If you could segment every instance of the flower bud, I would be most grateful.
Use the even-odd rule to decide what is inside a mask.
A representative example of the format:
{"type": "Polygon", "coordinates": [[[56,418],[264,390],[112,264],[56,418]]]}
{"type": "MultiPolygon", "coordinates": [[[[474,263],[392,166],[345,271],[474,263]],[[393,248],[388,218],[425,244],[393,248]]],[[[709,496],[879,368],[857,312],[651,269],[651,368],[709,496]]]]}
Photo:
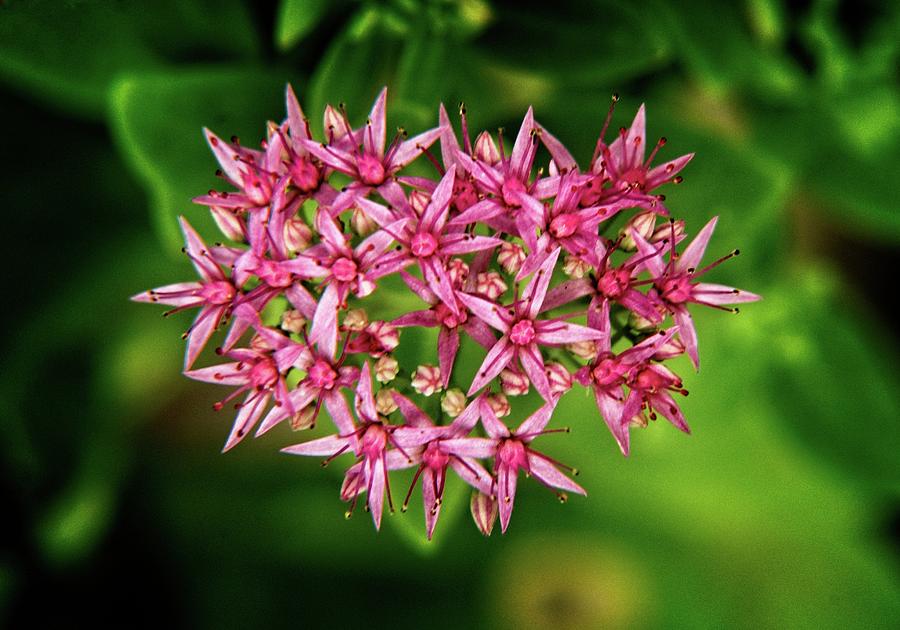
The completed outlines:
{"type": "Polygon", "coordinates": [[[485,400],[497,416],[499,418],[507,416],[511,413],[511,408],[506,396],[502,393],[490,393],[485,396],[485,400]]]}
{"type": "Polygon", "coordinates": [[[287,220],[284,226],[284,242],[287,249],[292,252],[300,252],[308,248],[312,239],[312,231],[306,223],[299,217],[295,216],[287,220]]]}
{"type": "Polygon", "coordinates": [[[227,209],[215,206],[211,206],[210,211],[220,231],[229,239],[233,241],[240,242],[244,241],[244,233],[243,228],[239,219],[233,212],[227,209]]]}
{"type": "Polygon", "coordinates": [[[467,400],[463,392],[458,388],[452,388],[445,393],[442,398],[441,405],[442,410],[451,418],[455,418],[462,413],[465,408],[467,400]]]}
{"type": "Polygon", "coordinates": [[[564,260],[563,271],[565,274],[574,278],[582,278],[591,270],[591,265],[585,261],[572,255],[567,255],[564,260]]]}
{"type": "Polygon", "coordinates": [[[393,388],[384,388],[379,390],[375,397],[375,402],[376,410],[378,414],[386,416],[397,410],[398,407],[393,396],[393,388]]]}
{"type": "Polygon", "coordinates": [[[620,245],[620,249],[631,252],[636,250],[637,246],[631,235],[631,231],[633,230],[646,240],[650,238],[653,233],[656,221],[656,213],[649,211],[644,211],[636,214],[622,227],[619,233],[622,238],[620,245]]]}
{"type": "Polygon", "coordinates": [[[338,140],[347,135],[348,131],[343,117],[340,112],[329,104],[327,104],[325,110],[323,119],[326,138],[331,142],[333,140],[338,140]]]}
{"type": "Polygon", "coordinates": [[[549,362],[545,364],[545,370],[550,386],[550,390],[553,395],[560,395],[568,391],[573,386],[573,378],[571,373],[561,364],[557,362],[549,362]]]}
{"type": "Polygon", "coordinates": [[[684,239],[686,235],[685,221],[679,219],[671,222],[667,222],[660,226],[653,232],[648,241],[652,243],[657,243],[667,239],[671,239],[674,233],[676,243],[684,239]]]}
{"type": "Polygon", "coordinates": [[[272,346],[260,335],[254,335],[250,342],[250,348],[255,351],[259,353],[268,353],[273,350],[272,346]]]}
{"type": "Polygon", "coordinates": [[[469,272],[469,266],[461,259],[457,258],[453,258],[449,261],[447,270],[453,287],[460,288],[466,282],[469,272]]]}
{"type": "Polygon", "coordinates": [[[501,159],[501,155],[497,145],[491,135],[486,131],[482,131],[477,137],[474,146],[474,154],[475,158],[491,165],[498,163],[501,159]]]}
{"type": "Polygon", "coordinates": [[[315,423],[316,409],[316,404],[310,404],[293,414],[290,420],[290,426],[293,431],[298,431],[308,429],[313,427],[315,423]]]}
{"type": "Polygon", "coordinates": [[[595,342],[591,340],[582,341],[568,344],[565,347],[568,351],[576,357],[585,360],[592,360],[597,354],[597,347],[595,342]]]}
{"type": "Polygon", "coordinates": [[[632,311],[629,312],[628,323],[629,327],[635,331],[640,332],[651,332],[657,329],[656,324],[632,311]]]}
{"type": "Polygon", "coordinates": [[[530,386],[530,382],[526,375],[516,370],[508,369],[504,369],[500,374],[501,387],[504,394],[508,396],[518,396],[527,394],[530,386]]]}
{"type": "Polygon", "coordinates": [[[369,323],[366,327],[365,332],[372,337],[374,347],[370,352],[379,355],[390,352],[396,348],[399,344],[399,330],[391,324],[380,320],[369,323]]]}
{"type": "Polygon", "coordinates": [[[503,242],[500,247],[497,257],[498,262],[506,272],[513,275],[518,273],[526,258],[525,253],[523,248],[517,244],[509,242],[503,242]]]}
{"type": "Polygon", "coordinates": [[[495,300],[509,289],[498,272],[490,271],[491,272],[479,273],[476,278],[476,292],[484,296],[490,300],[495,300]]]}
{"type": "Polygon", "coordinates": [[[410,205],[418,216],[422,215],[430,202],[431,198],[428,194],[423,191],[417,190],[413,190],[409,195],[408,200],[410,205]]]}
{"type": "Polygon", "coordinates": [[[685,352],[685,345],[679,337],[671,337],[657,349],[652,358],[658,360],[664,360],[674,358],[681,355],[685,352]]]}
{"type": "Polygon", "coordinates": [[[347,311],[342,324],[342,329],[348,331],[353,331],[360,332],[366,329],[368,325],[368,320],[366,311],[363,309],[352,309],[347,311]]]}
{"type": "Polygon", "coordinates": [[[441,373],[439,367],[430,365],[420,365],[413,374],[411,384],[414,390],[418,393],[425,396],[429,396],[442,389],[442,384],[441,373]]]}
{"type": "Polygon", "coordinates": [[[282,315],[280,327],[283,331],[300,334],[307,322],[306,318],[297,310],[287,310],[282,315]]]}
{"type": "Polygon", "coordinates": [[[388,355],[384,355],[377,360],[374,367],[376,380],[381,383],[389,383],[397,376],[399,369],[399,365],[395,358],[388,355]]]}
{"type": "Polygon", "coordinates": [[[471,494],[470,504],[471,514],[476,525],[483,535],[490,536],[498,515],[498,506],[496,500],[489,496],[476,490],[471,494]]]}
{"type": "Polygon", "coordinates": [[[350,220],[351,229],[360,236],[365,236],[373,232],[378,228],[378,224],[362,209],[358,206],[354,206],[352,212],[350,220]]]}

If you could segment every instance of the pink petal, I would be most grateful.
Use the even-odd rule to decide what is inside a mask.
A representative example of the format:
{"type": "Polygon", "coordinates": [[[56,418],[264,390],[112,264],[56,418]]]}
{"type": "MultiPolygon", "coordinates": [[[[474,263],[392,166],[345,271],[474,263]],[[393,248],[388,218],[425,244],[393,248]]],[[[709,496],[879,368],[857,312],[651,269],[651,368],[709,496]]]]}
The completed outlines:
{"type": "Polygon", "coordinates": [[[451,453],[460,457],[470,457],[484,459],[495,455],[497,447],[497,440],[477,437],[467,437],[465,438],[442,439],[441,443],[441,447],[444,452],[451,453]]]}
{"type": "Polygon", "coordinates": [[[692,287],[692,300],[698,303],[712,305],[724,305],[757,301],[761,299],[759,295],[724,285],[708,283],[698,283],[692,287]]]}
{"type": "Polygon", "coordinates": [[[438,303],[438,300],[426,283],[406,272],[401,272],[401,277],[410,289],[424,301],[429,304],[434,305],[438,303]]]}
{"type": "Polygon", "coordinates": [[[438,340],[438,347],[439,365],[443,382],[444,388],[448,388],[451,374],[459,347],[459,334],[457,329],[449,329],[441,327],[438,340]]]}
{"type": "Polygon", "coordinates": [[[309,336],[310,343],[316,344],[325,355],[333,358],[336,352],[337,344],[337,312],[340,302],[337,287],[332,283],[327,286],[320,299],[312,321],[312,326],[309,336]]]}
{"type": "Polygon", "coordinates": [[[372,390],[372,382],[370,368],[368,361],[365,361],[360,374],[359,381],[354,400],[354,405],[357,412],[357,416],[362,420],[369,422],[374,422],[378,419],[372,390]]]}
{"type": "Polygon", "coordinates": [[[690,430],[687,424],[680,408],[670,394],[665,391],[659,391],[653,396],[651,401],[654,409],[660,414],[667,418],[670,422],[680,430],[686,433],[690,434],[690,430]]]}
{"type": "Polygon", "coordinates": [[[184,217],[179,217],[179,222],[185,238],[186,247],[186,251],[190,256],[190,260],[200,276],[206,281],[223,280],[226,278],[221,270],[209,257],[209,251],[206,245],[200,236],[190,225],[184,217]]]}
{"type": "Polygon", "coordinates": [[[684,272],[690,269],[695,269],[699,266],[713,232],[717,224],[718,216],[714,216],[702,229],[693,240],[685,249],[679,258],[675,262],[675,270],[679,272],[684,272]]]}
{"type": "Polygon", "coordinates": [[[459,151],[460,147],[448,115],[442,102],[439,106],[439,125],[442,130],[441,139],[441,154],[444,167],[448,170],[454,170],[457,165],[456,154],[459,151]]]}
{"type": "Polygon", "coordinates": [[[378,259],[395,239],[395,235],[400,235],[404,227],[409,223],[410,219],[404,218],[388,224],[382,229],[375,232],[360,243],[355,249],[355,253],[359,260],[362,267],[366,268],[370,267],[373,262],[378,259]]]}
{"type": "Polygon", "coordinates": [[[262,394],[252,391],[247,397],[240,408],[222,452],[226,452],[232,448],[250,433],[265,410],[271,396],[268,392],[262,394]]]}
{"type": "Polygon", "coordinates": [[[673,315],[679,330],[679,335],[692,362],[698,371],[699,369],[698,339],[693,321],[687,309],[683,306],[679,306],[674,311],[673,315]]]}
{"type": "Polygon", "coordinates": [[[425,517],[427,539],[431,540],[435,529],[441,506],[437,499],[436,487],[443,482],[443,475],[441,472],[436,476],[433,470],[426,466],[423,471],[421,481],[422,485],[423,505],[425,517]]]}
{"type": "Polygon", "coordinates": [[[484,322],[503,333],[509,332],[509,316],[505,309],[493,302],[461,292],[456,292],[456,297],[474,314],[484,322]]]}
{"type": "Polygon", "coordinates": [[[384,493],[386,485],[386,471],[385,464],[382,457],[378,457],[370,464],[366,466],[369,487],[368,505],[377,531],[380,528],[383,511],[384,493]]]}
{"type": "MultiPolygon", "coordinates": [[[[629,434],[627,428],[627,424],[628,420],[623,420],[622,415],[623,403],[608,392],[601,389],[595,389],[594,393],[597,406],[604,421],[613,435],[623,454],[627,456],[629,452],[629,434]]],[[[621,386],[616,391],[622,396],[621,386]]]]}
{"type": "Polygon", "coordinates": [[[453,421],[448,428],[448,435],[456,435],[461,436],[468,435],[480,419],[481,409],[480,399],[474,399],[466,407],[453,421]]]}
{"type": "Polygon", "coordinates": [[[422,133],[400,144],[400,145],[390,158],[389,164],[386,166],[388,171],[393,172],[401,169],[411,162],[439,138],[443,131],[440,127],[422,133]]]}
{"type": "MultiPolygon", "coordinates": [[[[311,386],[308,382],[304,381],[299,384],[296,388],[289,393],[289,406],[296,410],[302,409],[311,403],[322,391],[318,388],[311,386]]],[[[256,432],[256,437],[263,435],[290,415],[287,405],[273,407],[263,420],[256,432]]]]}
{"type": "Polygon", "coordinates": [[[380,226],[383,227],[399,219],[392,210],[376,202],[360,197],[356,202],[363,211],[367,215],[380,226]]]}
{"type": "Polygon", "coordinates": [[[496,216],[505,211],[505,207],[496,200],[492,198],[487,198],[474,204],[448,222],[452,226],[466,225],[476,222],[483,222],[496,216]]]}
{"type": "Polygon", "coordinates": [[[557,248],[537,270],[524,291],[522,296],[521,301],[528,304],[528,316],[533,319],[540,313],[547,292],[554,268],[560,253],[560,248],[557,248]]]}
{"type": "Polygon", "coordinates": [[[384,155],[386,139],[386,103],[387,87],[384,87],[377,97],[370,112],[366,127],[363,130],[363,144],[367,152],[380,157],[384,155]]]}
{"type": "Polygon", "coordinates": [[[501,526],[501,530],[504,534],[508,527],[512,512],[516,493],[518,470],[511,470],[505,466],[501,466],[498,474],[497,485],[497,497],[499,508],[501,526]]]}
{"type": "Polygon", "coordinates": [[[529,107],[518,132],[509,161],[509,166],[511,173],[521,180],[525,181],[529,174],[535,154],[534,138],[532,133],[536,127],[533,115],[533,108],[529,107]]]}
{"type": "Polygon", "coordinates": [[[532,451],[527,454],[528,463],[531,474],[538,480],[548,486],[583,495],[587,494],[583,488],[557,469],[552,463],[545,459],[539,454],[532,451]]]}
{"type": "MultiPolygon", "coordinates": [[[[551,418],[556,406],[556,402],[548,402],[543,405],[530,416],[524,420],[516,430],[514,435],[521,436],[537,433],[545,429],[551,418]]],[[[525,440],[530,441],[533,437],[525,440]]]]}
{"type": "Polygon", "coordinates": [[[224,311],[224,306],[207,306],[200,311],[191,327],[188,337],[184,366],[185,370],[189,369],[195,362],[215,330],[224,311]]]}
{"type": "MultiPolygon", "coordinates": [[[[493,438],[494,448],[496,450],[496,441],[503,438],[510,437],[510,432],[507,426],[499,420],[495,413],[483,396],[479,397],[481,418],[482,425],[490,437],[493,438]]],[[[472,455],[478,457],[478,455],[472,455]]]]}
{"type": "Polygon", "coordinates": [[[591,282],[586,278],[567,280],[566,281],[549,290],[546,295],[541,308],[542,312],[552,310],[582,297],[594,293],[595,289],[591,282]]]}
{"type": "Polygon", "coordinates": [[[414,427],[429,427],[434,424],[427,414],[426,414],[408,398],[395,390],[392,394],[393,398],[405,420],[406,425],[414,427]]]}
{"type": "Polygon", "coordinates": [[[562,143],[554,136],[548,132],[546,128],[538,124],[537,127],[540,131],[540,139],[550,154],[559,169],[563,171],[577,171],[578,167],[576,160],[562,143]]]}
{"type": "Polygon", "coordinates": [[[463,456],[457,458],[451,459],[450,465],[459,477],[474,488],[487,495],[491,495],[491,488],[493,480],[492,476],[474,459],[463,456]]]}
{"type": "Polygon", "coordinates": [[[484,321],[477,317],[467,319],[463,327],[467,334],[480,345],[488,349],[495,344],[497,339],[492,330],[484,321]]]}
{"type": "Polygon", "coordinates": [[[307,128],[305,121],[305,116],[292,87],[289,83],[286,87],[286,106],[291,137],[293,140],[308,139],[307,128]]]}
{"type": "Polygon", "coordinates": [[[637,246],[638,253],[635,257],[641,257],[643,261],[640,266],[635,269],[635,272],[639,271],[641,266],[646,267],[651,275],[655,278],[661,277],[664,273],[666,268],[666,264],[663,258],[661,247],[649,243],[636,231],[630,228],[630,233],[637,246]]]}
{"type": "Polygon", "coordinates": [[[451,235],[443,236],[440,241],[440,250],[442,254],[457,255],[487,250],[499,246],[503,241],[493,237],[483,236],[479,236],[468,234],[453,234],[451,235]]]}
{"type": "Polygon", "coordinates": [[[172,306],[198,306],[204,302],[204,298],[195,294],[204,286],[199,282],[184,282],[161,286],[154,289],[137,294],[129,298],[133,301],[147,303],[157,303],[172,306]],[[165,293],[186,293],[186,295],[182,295],[170,297],[166,297],[165,293]]]}
{"type": "Polygon", "coordinates": [[[231,182],[239,187],[243,179],[243,175],[239,167],[239,163],[235,158],[237,151],[228,143],[224,141],[211,131],[204,127],[203,132],[211,149],[220,165],[224,174],[231,182]]]}
{"type": "Polygon", "coordinates": [[[431,200],[425,210],[421,218],[420,224],[420,228],[426,231],[435,233],[440,232],[446,222],[454,186],[455,182],[455,169],[450,169],[442,178],[432,194],[431,200]]]}
{"type": "Polygon", "coordinates": [[[467,396],[471,396],[496,377],[512,360],[515,354],[515,350],[507,337],[502,337],[489,351],[470,387],[467,396]]]}
{"type": "Polygon", "coordinates": [[[445,269],[435,255],[428,258],[420,258],[419,263],[425,278],[437,296],[453,313],[458,315],[459,309],[452,285],[445,269]]]}
{"type": "Polygon", "coordinates": [[[301,312],[304,317],[308,319],[312,319],[317,307],[317,302],[303,285],[297,281],[285,290],[285,294],[288,300],[294,308],[301,312]]]}
{"type": "Polygon", "coordinates": [[[645,185],[647,190],[651,190],[677,175],[691,160],[694,156],[694,153],[690,153],[664,163],[650,170],[645,179],[645,185]]]}
{"type": "Polygon", "coordinates": [[[542,355],[535,344],[519,348],[517,355],[522,366],[535,388],[545,401],[549,401],[553,399],[546,373],[542,355]]]}
{"type": "Polygon", "coordinates": [[[348,439],[335,434],[314,440],[283,448],[280,452],[291,454],[313,456],[329,456],[333,455],[348,445],[348,439]]]}
{"type": "Polygon", "coordinates": [[[536,342],[545,345],[561,345],[583,341],[602,339],[607,335],[600,330],[557,320],[535,321],[536,342]]]}
{"type": "Polygon", "coordinates": [[[247,365],[242,362],[236,361],[223,364],[211,366],[194,370],[190,370],[184,371],[184,375],[194,380],[210,383],[231,386],[238,386],[246,384],[249,378],[249,370],[247,365]]]}
{"type": "Polygon", "coordinates": [[[433,327],[439,325],[434,311],[430,310],[425,310],[415,311],[399,317],[391,322],[393,326],[398,327],[420,326],[427,327],[433,327]]]}

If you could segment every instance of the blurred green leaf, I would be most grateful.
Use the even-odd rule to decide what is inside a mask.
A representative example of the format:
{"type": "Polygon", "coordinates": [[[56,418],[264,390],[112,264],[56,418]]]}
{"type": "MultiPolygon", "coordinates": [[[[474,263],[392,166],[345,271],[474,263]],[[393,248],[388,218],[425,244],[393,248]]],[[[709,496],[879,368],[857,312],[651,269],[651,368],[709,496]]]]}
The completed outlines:
{"type": "Polygon", "coordinates": [[[215,235],[206,210],[190,203],[193,197],[204,194],[211,188],[222,189],[223,182],[213,176],[217,165],[201,133],[203,125],[226,137],[236,134],[247,139],[246,145],[255,145],[265,134],[264,120],[282,120],[285,115],[283,100],[285,76],[256,69],[217,68],[173,73],[122,76],[112,87],[110,101],[110,125],[117,144],[131,167],[147,186],[152,196],[152,214],[157,231],[169,251],[176,251],[182,240],[176,218],[183,213],[201,234],[215,235]],[[202,215],[203,221],[193,219],[202,215]]]}
{"type": "Polygon", "coordinates": [[[235,59],[257,53],[257,44],[246,8],[237,0],[224,2],[209,0],[187,3],[176,0],[163,0],[149,4],[90,1],[15,0],[0,8],[0,78],[58,106],[91,116],[103,114],[109,85],[120,72],[153,69],[183,59],[214,58],[235,59]],[[208,18],[211,14],[218,16],[214,22],[208,18]]]}
{"type": "Polygon", "coordinates": [[[324,16],[330,4],[327,0],[282,0],[277,14],[275,29],[275,44],[282,51],[288,50],[305,37],[320,21],[324,16]]]}

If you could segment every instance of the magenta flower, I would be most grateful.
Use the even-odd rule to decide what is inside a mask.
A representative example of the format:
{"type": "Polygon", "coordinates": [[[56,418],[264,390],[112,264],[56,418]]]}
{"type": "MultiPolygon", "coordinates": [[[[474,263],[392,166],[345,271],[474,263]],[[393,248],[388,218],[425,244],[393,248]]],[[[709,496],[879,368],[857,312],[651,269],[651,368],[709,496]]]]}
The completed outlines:
{"type": "Polygon", "coordinates": [[[638,251],[645,257],[643,263],[653,277],[656,294],[663,306],[672,313],[679,330],[679,334],[695,367],[699,370],[699,360],[696,331],[691,317],[686,307],[686,303],[693,302],[736,313],[737,309],[726,308],[722,305],[750,302],[762,299],[758,295],[724,285],[694,282],[696,279],[723,262],[739,254],[739,249],[734,251],[701,269],[697,270],[719,217],[713,217],[679,256],[675,252],[675,239],[670,239],[668,263],[663,258],[663,249],[652,246],[636,232],[632,231],[632,236],[638,247],[638,251]]]}
{"type": "Polygon", "coordinates": [[[469,397],[487,384],[505,368],[517,360],[541,396],[549,402],[553,398],[539,346],[543,345],[558,346],[581,341],[602,339],[604,332],[566,322],[560,319],[538,320],[559,252],[557,248],[536,272],[523,293],[522,298],[509,307],[503,307],[484,299],[461,293],[457,296],[477,317],[501,332],[502,336],[489,351],[468,392],[469,397]]]}
{"type": "Polygon", "coordinates": [[[549,488],[553,488],[585,495],[586,491],[558,469],[563,468],[576,475],[577,471],[531,448],[530,443],[540,435],[556,432],[567,432],[566,429],[545,429],[555,408],[555,403],[547,403],[526,419],[512,433],[497,417],[490,405],[481,397],[481,421],[490,438],[469,438],[464,445],[453,440],[449,441],[457,453],[476,458],[493,457],[495,478],[492,494],[498,500],[502,533],[507,530],[514,505],[519,470],[523,470],[549,488]]]}
{"type": "Polygon", "coordinates": [[[448,466],[463,480],[477,490],[489,494],[492,484],[492,476],[474,459],[466,455],[466,450],[474,438],[467,437],[480,418],[480,399],[474,399],[450,425],[440,427],[410,400],[395,391],[392,395],[407,423],[412,429],[402,427],[396,430],[396,436],[406,444],[422,447],[421,460],[401,509],[405,511],[412,493],[421,476],[422,492],[425,515],[427,539],[431,540],[440,512],[448,466]],[[427,432],[422,428],[431,428],[427,432]]]}
{"type": "Polygon", "coordinates": [[[334,202],[334,212],[340,212],[351,206],[356,198],[363,197],[374,188],[383,198],[391,200],[402,194],[402,190],[392,178],[400,170],[409,164],[440,137],[442,130],[438,127],[422,133],[403,142],[398,135],[386,149],[386,108],[387,88],[385,87],[376,99],[364,129],[353,131],[344,116],[346,137],[351,138],[352,146],[349,150],[333,144],[320,144],[310,140],[303,140],[303,146],[324,164],[355,179],[334,202]]]}
{"type": "MultiPolygon", "coordinates": [[[[186,370],[192,366],[215,330],[228,315],[240,292],[214,259],[202,239],[183,217],[178,217],[185,237],[186,246],[184,250],[200,277],[202,281],[186,282],[167,285],[135,295],[131,299],[138,302],[159,303],[175,307],[166,314],[199,307],[200,311],[189,329],[184,335],[187,340],[184,368],[186,370]]],[[[246,325],[240,324],[240,332],[246,331],[246,325]]]]}

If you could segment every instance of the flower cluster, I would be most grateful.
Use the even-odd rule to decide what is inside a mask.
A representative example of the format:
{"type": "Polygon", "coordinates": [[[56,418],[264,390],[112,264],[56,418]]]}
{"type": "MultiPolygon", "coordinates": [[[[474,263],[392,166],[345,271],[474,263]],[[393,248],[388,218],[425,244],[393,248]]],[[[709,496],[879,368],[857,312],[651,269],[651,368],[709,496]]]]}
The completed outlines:
{"type": "Polygon", "coordinates": [[[428,536],[432,536],[439,515],[448,469],[473,488],[471,508],[476,526],[489,535],[499,514],[502,531],[508,528],[520,472],[558,492],[586,493],[569,477],[577,472],[531,446],[538,437],[568,429],[549,427],[557,402],[577,382],[593,391],[600,414],[624,454],[629,453],[629,429],[662,416],[686,433],[689,429],[673,394],[686,394],[681,380],[664,362],[685,352],[699,367],[697,338],[688,307],[691,303],[737,312],[727,305],[760,299],[750,292],[701,281],[703,275],[737,251],[704,266],[700,263],[717,221],[714,217],[685,248],[686,225],[668,217],[659,186],[677,182],[691,154],[652,166],[664,138],[646,155],[645,108],[608,145],[604,139],[614,108],[609,111],[590,163],[582,169],[564,146],[527,112],[510,151],[487,131],[471,140],[463,107],[459,137],[442,106],[437,127],[408,139],[402,130],[388,143],[386,125],[386,89],[379,94],[363,127],[353,128],[343,108],[325,108],[323,137],[316,139],[291,87],[287,87],[287,120],[270,124],[259,151],[204,131],[231,191],[212,191],[193,200],[207,207],[229,243],[209,246],[182,217],[186,253],[199,275],[198,280],[162,286],[132,299],[199,311],[188,332],[184,372],[189,378],[235,388],[214,408],[233,402],[237,412],[224,451],[252,433],[259,436],[286,420],[295,431],[315,427],[323,404],[337,432],[283,449],[289,454],[325,456],[325,464],[346,453],[354,458],[339,493],[351,512],[361,500],[379,528],[385,497],[392,511],[391,471],[409,468],[415,472],[403,509],[420,481],[428,536]],[[403,328],[438,328],[434,364],[401,367],[395,354],[403,328]],[[513,430],[502,418],[511,414],[507,396],[524,395],[533,388],[543,402],[513,430]],[[483,347],[484,360],[473,376],[455,365],[460,346],[467,339],[483,347]],[[216,351],[226,362],[195,368],[204,347],[217,329],[228,329],[216,351]],[[421,308],[386,317],[391,302],[401,304],[420,299],[421,308]],[[421,409],[429,396],[444,391],[431,416],[421,409]],[[540,150],[549,154],[546,170],[534,167],[540,150]]]}

